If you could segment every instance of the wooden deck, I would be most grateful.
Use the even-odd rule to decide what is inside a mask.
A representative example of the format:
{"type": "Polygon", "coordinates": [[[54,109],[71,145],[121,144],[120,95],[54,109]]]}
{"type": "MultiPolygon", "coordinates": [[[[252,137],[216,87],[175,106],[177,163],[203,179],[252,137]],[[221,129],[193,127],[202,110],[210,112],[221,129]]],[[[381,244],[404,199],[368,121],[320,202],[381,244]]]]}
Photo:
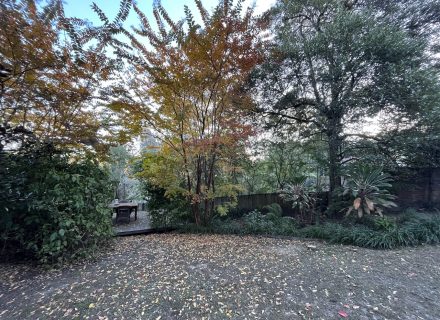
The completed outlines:
{"type": "Polygon", "coordinates": [[[159,233],[163,233],[173,231],[174,229],[170,227],[162,227],[160,228],[155,228],[143,229],[128,231],[120,231],[115,233],[115,236],[123,236],[140,235],[144,234],[144,235],[148,234],[159,233]]]}

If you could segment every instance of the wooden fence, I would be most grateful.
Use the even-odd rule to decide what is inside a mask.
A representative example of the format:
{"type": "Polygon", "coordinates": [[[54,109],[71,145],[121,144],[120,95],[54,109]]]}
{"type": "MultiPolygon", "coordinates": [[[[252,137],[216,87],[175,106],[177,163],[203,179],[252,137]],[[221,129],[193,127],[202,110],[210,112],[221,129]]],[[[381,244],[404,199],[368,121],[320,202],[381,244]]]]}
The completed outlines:
{"type": "MultiPolygon", "coordinates": [[[[397,210],[409,207],[420,208],[440,208],[440,168],[431,168],[429,169],[409,169],[401,170],[395,177],[392,193],[397,196],[396,202],[399,206],[397,210]]],[[[270,193],[266,194],[260,194],[242,195],[238,196],[238,203],[235,211],[248,211],[256,209],[260,209],[267,205],[274,203],[278,203],[282,207],[284,215],[295,215],[296,211],[292,209],[291,205],[282,200],[278,193],[270,193]]],[[[324,210],[328,200],[328,192],[319,193],[317,206],[324,210]]],[[[216,204],[222,204],[231,200],[226,197],[221,197],[216,199],[216,204]]]]}
{"type": "MultiPolygon", "coordinates": [[[[256,209],[261,209],[265,206],[275,203],[279,204],[283,210],[284,215],[292,216],[297,214],[296,210],[292,209],[291,203],[286,202],[281,198],[279,193],[268,193],[266,194],[260,194],[242,195],[238,196],[238,201],[237,206],[233,209],[239,212],[246,211],[250,211],[256,209]]],[[[328,192],[323,192],[318,195],[317,207],[322,207],[327,204],[328,198],[328,192]]],[[[220,204],[231,201],[228,197],[220,197],[215,200],[216,205],[220,205],[220,204]]]]}
{"type": "Polygon", "coordinates": [[[440,208],[440,168],[430,168],[426,169],[406,169],[399,172],[393,185],[393,192],[397,197],[397,202],[400,207],[410,207],[421,208],[425,207],[434,208],[440,208]]]}

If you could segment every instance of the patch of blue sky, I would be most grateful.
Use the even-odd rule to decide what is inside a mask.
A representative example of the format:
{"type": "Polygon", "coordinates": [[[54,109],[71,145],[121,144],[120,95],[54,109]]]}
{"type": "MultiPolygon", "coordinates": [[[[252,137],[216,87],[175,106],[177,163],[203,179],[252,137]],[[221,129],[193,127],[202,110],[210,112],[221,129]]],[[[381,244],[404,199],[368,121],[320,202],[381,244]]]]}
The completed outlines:
{"type": "MultiPolygon", "coordinates": [[[[65,4],[65,12],[67,16],[85,19],[96,25],[101,24],[99,17],[92,9],[92,3],[95,2],[100,9],[104,12],[111,21],[117,14],[119,10],[120,1],[116,0],[68,0],[65,4]]],[[[176,21],[184,18],[184,6],[187,5],[194,15],[195,19],[199,21],[200,19],[197,8],[193,0],[165,0],[160,2],[172,19],[176,21]]],[[[141,1],[137,1],[137,5],[148,18],[152,26],[154,26],[153,5],[153,0],[145,0],[141,1]]],[[[138,26],[139,22],[138,18],[135,12],[132,9],[124,24],[125,27],[138,26]]],[[[219,2],[216,0],[204,0],[203,3],[208,12],[219,2]]]]}
{"type": "MultiPolygon", "coordinates": [[[[92,4],[94,1],[97,5],[107,16],[111,20],[115,17],[119,10],[120,0],[67,0],[65,3],[65,14],[70,17],[75,17],[87,20],[94,24],[99,24],[101,23],[97,14],[92,9],[92,4]]],[[[192,12],[196,21],[200,21],[201,20],[194,0],[162,0],[161,3],[172,19],[176,21],[185,17],[184,10],[184,6],[187,5],[192,12]]],[[[243,7],[245,8],[255,3],[255,13],[260,14],[270,8],[275,2],[275,0],[245,0],[243,7]]],[[[153,0],[140,0],[136,2],[140,8],[151,22],[154,22],[153,9],[153,0]]],[[[136,26],[139,24],[137,16],[135,12],[132,9],[126,20],[125,24],[126,28],[133,25],[136,26]]],[[[219,2],[219,0],[203,0],[202,3],[209,13],[219,2]]]]}

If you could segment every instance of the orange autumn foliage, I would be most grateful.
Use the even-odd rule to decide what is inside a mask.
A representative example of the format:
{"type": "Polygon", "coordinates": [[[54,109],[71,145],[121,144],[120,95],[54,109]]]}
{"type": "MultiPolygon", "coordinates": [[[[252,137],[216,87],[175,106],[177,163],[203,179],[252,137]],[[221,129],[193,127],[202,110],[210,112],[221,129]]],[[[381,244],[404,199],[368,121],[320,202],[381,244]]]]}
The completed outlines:
{"type": "MultiPolygon", "coordinates": [[[[20,138],[12,134],[8,135],[4,132],[25,132],[40,141],[49,142],[56,145],[99,151],[104,145],[98,134],[100,123],[99,115],[94,105],[96,91],[102,81],[107,79],[111,71],[105,56],[92,48],[78,48],[78,39],[70,39],[69,33],[77,33],[73,24],[65,18],[61,1],[48,1],[47,6],[42,7],[34,1],[16,1],[0,4],[0,63],[2,68],[7,70],[0,79],[0,120],[3,131],[1,148],[12,142],[19,142],[20,138]]],[[[77,24],[81,24],[80,20],[74,19],[77,24]]]]}

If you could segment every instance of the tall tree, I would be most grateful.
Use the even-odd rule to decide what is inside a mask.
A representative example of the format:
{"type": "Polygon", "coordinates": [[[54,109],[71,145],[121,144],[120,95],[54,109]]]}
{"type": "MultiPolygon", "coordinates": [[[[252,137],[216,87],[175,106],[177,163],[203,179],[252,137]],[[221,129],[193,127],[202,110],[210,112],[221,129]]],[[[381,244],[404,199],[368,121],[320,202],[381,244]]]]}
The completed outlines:
{"type": "Polygon", "coordinates": [[[330,0],[280,1],[270,13],[276,35],[268,60],[255,73],[255,91],[262,101],[260,111],[269,118],[270,123],[289,127],[294,130],[299,124],[302,131],[309,135],[318,134],[326,140],[328,148],[328,164],[329,186],[332,193],[341,185],[340,168],[344,158],[344,141],[359,132],[347,132],[347,124],[359,124],[367,117],[373,117],[380,112],[388,115],[389,119],[403,119],[411,114],[434,108],[438,102],[432,98],[432,88],[436,86],[437,75],[431,66],[428,48],[430,34],[412,34],[402,23],[402,19],[394,18],[390,20],[391,10],[384,14],[384,10],[368,1],[350,1],[330,0]]]}
{"type": "MultiPolygon", "coordinates": [[[[154,30],[144,13],[134,4],[134,9],[141,23],[140,28],[133,28],[133,32],[120,28],[115,32],[127,36],[131,44],[129,48],[118,40],[107,42],[115,47],[119,56],[124,57],[130,62],[134,76],[128,83],[128,87],[125,91],[119,86],[114,92],[119,96],[109,105],[126,119],[125,127],[131,129],[132,134],[138,134],[144,126],[149,126],[163,145],[161,158],[177,160],[180,167],[176,177],[178,183],[171,183],[167,176],[162,186],[170,192],[177,189],[184,194],[190,203],[196,224],[207,223],[212,216],[215,196],[227,193],[236,187],[227,183],[217,185],[219,173],[228,170],[227,166],[246,140],[253,132],[251,125],[244,120],[244,116],[253,108],[253,101],[240,88],[253,68],[262,59],[260,33],[263,25],[253,17],[253,8],[243,9],[241,0],[234,5],[232,0],[221,1],[209,14],[200,1],[195,0],[203,25],[196,23],[190,10],[185,6],[185,20],[174,22],[158,1],[153,10],[158,32],[154,30]]],[[[95,7],[96,12],[104,13],[95,7]]],[[[160,178],[152,181],[161,182],[160,178]]]]}

